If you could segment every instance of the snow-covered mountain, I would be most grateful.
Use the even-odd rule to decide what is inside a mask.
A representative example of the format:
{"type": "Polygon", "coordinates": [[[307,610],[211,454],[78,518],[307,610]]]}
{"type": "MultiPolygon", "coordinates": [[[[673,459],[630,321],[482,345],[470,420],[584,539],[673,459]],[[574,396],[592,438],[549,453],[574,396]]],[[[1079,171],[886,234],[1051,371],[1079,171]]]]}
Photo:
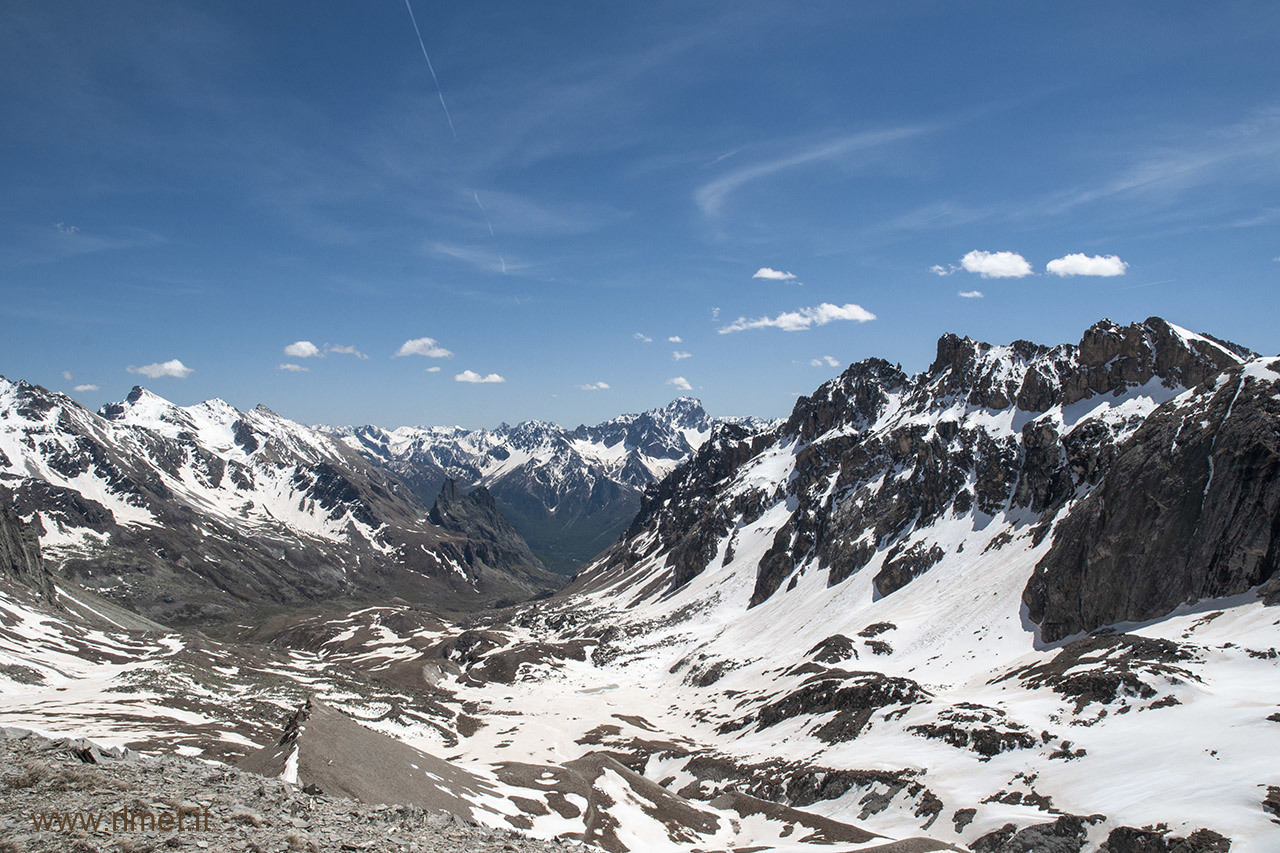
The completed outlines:
{"type": "Polygon", "coordinates": [[[432,500],[446,479],[454,479],[465,487],[486,486],[503,512],[549,569],[567,574],[613,543],[635,514],[643,487],[664,477],[702,445],[718,423],[734,423],[754,432],[772,424],[756,418],[710,418],[697,399],[682,396],[664,407],[637,414],[627,414],[596,425],[568,429],[542,421],[526,421],[514,426],[503,424],[492,430],[451,427],[403,427],[392,430],[371,426],[323,429],[341,437],[348,445],[410,484],[424,500],[432,500]]]}
{"type": "Polygon", "coordinates": [[[159,619],[178,621],[219,617],[238,610],[290,603],[404,595],[421,600],[440,595],[443,604],[499,598],[520,599],[555,585],[521,541],[499,555],[491,544],[476,548],[470,533],[442,529],[428,520],[429,509],[408,486],[328,435],[283,418],[262,406],[242,413],[220,399],[181,408],[141,388],[94,414],[64,395],[0,378],[0,490],[21,516],[37,524],[44,552],[63,574],[159,619]]]}
{"type": "MultiPolygon", "coordinates": [[[[305,785],[439,804],[482,824],[586,841],[613,852],[723,850],[1033,853],[1268,853],[1280,846],[1280,612],[1275,607],[1280,560],[1280,361],[1152,318],[1139,324],[1096,323],[1075,346],[994,345],[944,335],[932,366],[913,377],[880,360],[860,362],[798,402],[788,421],[760,431],[719,424],[688,460],[649,488],[627,532],[556,597],[454,620],[397,601],[348,613],[265,619],[235,644],[177,635],[144,638],[86,623],[96,602],[71,589],[55,593],[63,615],[0,584],[0,712],[11,724],[93,736],[142,749],[178,743],[187,752],[225,761],[256,753],[249,764],[305,785]],[[301,693],[316,696],[280,739],[263,720],[264,707],[297,707],[301,693]],[[403,743],[405,750],[351,728],[338,712],[403,743]],[[387,793],[386,766],[405,779],[387,793]]],[[[496,506],[482,493],[464,508],[450,483],[432,515],[445,526],[487,518],[496,506]]],[[[35,589],[28,534],[19,529],[0,542],[19,564],[10,574],[35,589]]]]}

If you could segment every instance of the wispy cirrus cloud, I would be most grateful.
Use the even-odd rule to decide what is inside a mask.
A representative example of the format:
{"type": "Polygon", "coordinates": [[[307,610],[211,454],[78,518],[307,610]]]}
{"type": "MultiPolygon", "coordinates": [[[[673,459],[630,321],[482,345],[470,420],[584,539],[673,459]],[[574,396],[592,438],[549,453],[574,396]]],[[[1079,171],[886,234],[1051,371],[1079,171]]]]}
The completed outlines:
{"type": "Polygon", "coordinates": [[[128,373],[142,375],[152,379],[164,377],[183,379],[187,378],[194,370],[186,366],[179,359],[174,359],[161,363],[155,363],[139,366],[130,365],[126,369],[128,373]]]}
{"type": "Polygon", "coordinates": [[[1090,203],[1114,197],[1174,195],[1198,186],[1226,181],[1255,181],[1263,175],[1275,179],[1280,156],[1280,108],[1269,106],[1255,111],[1238,121],[1206,130],[1198,126],[1182,139],[1160,148],[1150,148],[1113,177],[1093,186],[1071,188],[1054,195],[1037,204],[1037,212],[1059,214],[1090,203]]]}
{"type": "Polygon", "coordinates": [[[471,247],[453,244],[437,243],[428,244],[427,251],[432,254],[449,258],[465,263],[484,271],[503,274],[524,270],[530,266],[526,263],[508,262],[503,254],[492,249],[471,247]]]}
{"type": "Polygon", "coordinates": [[[325,352],[340,354],[352,355],[359,359],[364,360],[369,358],[368,355],[358,350],[355,346],[347,345],[333,345],[325,344],[325,352]]]}
{"type": "Polygon", "coordinates": [[[836,305],[829,303],[822,303],[817,306],[801,308],[794,311],[782,313],[775,317],[763,317],[751,319],[741,317],[729,324],[717,330],[719,334],[725,334],[759,328],[776,328],[790,332],[807,330],[812,327],[825,325],[834,321],[850,321],[862,323],[877,319],[876,315],[857,304],[836,305]]]}
{"type": "Polygon", "coordinates": [[[673,355],[673,360],[679,361],[693,357],[691,353],[686,351],[674,351],[672,355],[673,355]]]}
{"type": "Polygon", "coordinates": [[[961,290],[957,295],[962,298],[969,299],[980,299],[985,297],[981,290],[971,290],[965,291],[961,290]]]}
{"type": "Polygon", "coordinates": [[[636,340],[645,343],[649,343],[653,342],[653,338],[641,332],[637,332],[632,336],[636,340]]]}
{"type": "Polygon", "coordinates": [[[287,363],[280,363],[277,368],[278,370],[288,372],[308,372],[310,368],[294,363],[287,363]]]}
{"type": "Polygon", "coordinates": [[[814,163],[835,160],[860,152],[869,152],[924,133],[932,128],[925,126],[909,126],[851,134],[823,143],[806,147],[792,154],[776,157],[736,169],[700,186],[695,193],[695,201],[705,216],[714,218],[721,216],[726,199],[735,191],[746,185],[784,171],[814,163]]]}
{"type": "Polygon", "coordinates": [[[79,384],[74,386],[72,390],[78,393],[91,392],[100,391],[100,386],[96,384],[79,384]]]}
{"type": "Polygon", "coordinates": [[[576,385],[577,390],[588,391],[609,390],[611,386],[607,383],[602,381],[598,381],[594,383],[576,385]]]}
{"type": "Polygon", "coordinates": [[[810,361],[811,366],[819,367],[823,366],[832,367],[837,367],[841,365],[840,361],[832,356],[828,355],[825,355],[819,358],[815,358],[810,361]]]}
{"type": "Polygon", "coordinates": [[[682,376],[677,376],[666,380],[665,384],[672,386],[681,391],[692,391],[692,384],[685,378],[682,376]]]}

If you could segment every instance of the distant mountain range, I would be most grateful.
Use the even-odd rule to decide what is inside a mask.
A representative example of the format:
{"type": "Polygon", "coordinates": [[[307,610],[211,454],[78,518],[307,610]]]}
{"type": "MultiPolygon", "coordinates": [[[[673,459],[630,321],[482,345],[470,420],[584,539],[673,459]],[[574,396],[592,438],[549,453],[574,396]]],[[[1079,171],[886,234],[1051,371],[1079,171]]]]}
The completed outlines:
{"type": "MultiPolygon", "coordinates": [[[[282,417],[261,405],[245,413],[218,399],[182,408],[140,387],[94,414],[63,394],[0,378],[0,496],[37,527],[45,555],[60,573],[163,622],[219,621],[249,610],[312,602],[383,600],[394,595],[447,608],[516,601],[556,588],[562,581],[543,566],[568,574],[614,541],[639,507],[641,490],[687,458],[716,424],[692,398],[680,398],[664,408],[570,431],[538,421],[473,432],[456,428],[311,428],[282,417]]],[[[765,423],[740,418],[734,422],[760,428],[765,423]]]]}
{"type": "Polygon", "coordinates": [[[452,479],[465,488],[484,487],[548,569],[567,575],[612,543],[635,516],[644,487],[663,478],[701,446],[717,424],[733,423],[754,432],[772,424],[757,418],[711,418],[696,398],[682,397],[661,408],[572,429],[540,421],[473,430],[451,427],[405,427],[389,430],[374,426],[319,428],[337,436],[374,463],[394,473],[426,501],[432,501],[446,480],[452,479]]]}
{"type": "Polygon", "coordinates": [[[68,397],[37,386],[0,379],[0,497],[37,528],[44,553],[61,574],[164,622],[218,621],[249,610],[346,599],[356,601],[394,597],[433,601],[443,607],[472,607],[484,602],[521,600],[559,585],[516,535],[484,528],[443,527],[428,520],[431,510],[407,485],[331,436],[286,419],[261,406],[244,413],[219,399],[181,408],[137,386],[124,401],[90,412],[68,397]]]}

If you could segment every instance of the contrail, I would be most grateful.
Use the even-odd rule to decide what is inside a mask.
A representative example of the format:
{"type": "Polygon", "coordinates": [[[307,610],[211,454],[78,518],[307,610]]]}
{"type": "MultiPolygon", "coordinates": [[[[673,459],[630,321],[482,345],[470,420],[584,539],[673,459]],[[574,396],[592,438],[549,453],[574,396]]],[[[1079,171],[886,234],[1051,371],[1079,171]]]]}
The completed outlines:
{"type": "Polygon", "coordinates": [[[1140,284],[1128,286],[1120,289],[1123,290],[1148,287],[1179,281],[1176,279],[1170,279],[1168,280],[1164,280],[1140,284]]]}
{"type": "Polygon", "coordinates": [[[410,4],[410,0],[404,0],[423,54],[437,89],[437,93],[455,142],[458,138],[437,77],[430,59],[410,4]]]}
{"type": "Polygon", "coordinates": [[[481,212],[485,222],[492,237],[496,237],[495,233],[486,211],[478,196],[478,191],[473,190],[473,195],[478,206],[481,212]]]}

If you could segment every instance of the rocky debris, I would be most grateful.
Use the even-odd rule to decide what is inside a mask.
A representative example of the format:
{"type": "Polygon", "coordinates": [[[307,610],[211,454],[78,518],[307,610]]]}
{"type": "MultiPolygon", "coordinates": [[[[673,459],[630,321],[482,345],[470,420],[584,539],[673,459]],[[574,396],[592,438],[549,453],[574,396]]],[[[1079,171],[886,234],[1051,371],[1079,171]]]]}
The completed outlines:
{"type": "Polygon", "coordinates": [[[103,853],[181,850],[212,853],[261,853],[283,851],[352,851],[356,853],[548,853],[581,848],[575,841],[537,841],[516,832],[476,825],[454,814],[407,805],[382,805],[329,795],[310,795],[288,782],[178,757],[145,756],[99,748],[92,763],[85,763],[71,744],[0,728],[0,782],[5,808],[0,811],[0,849],[25,853],[103,853]]]}
{"type": "Polygon", "coordinates": [[[1166,829],[1118,827],[1110,832],[1107,839],[1098,849],[1098,853],[1227,853],[1231,848],[1231,840],[1211,830],[1199,829],[1185,837],[1171,837],[1166,829]]]}
{"type": "Polygon", "coordinates": [[[803,680],[801,685],[742,719],[724,724],[718,729],[722,733],[738,731],[754,723],[757,731],[774,726],[786,720],[797,718],[810,719],[817,716],[835,713],[831,718],[813,730],[813,735],[829,744],[855,739],[870,722],[873,713],[884,708],[910,705],[926,700],[930,695],[913,680],[874,672],[850,672],[838,669],[825,669],[803,680]]]}
{"type": "Polygon", "coordinates": [[[994,679],[991,684],[1015,678],[1031,689],[1049,688],[1075,703],[1075,713],[1079,714],[1090,703],[1110,704],[1119,700],[1131,701],[1146,700],[1148,709],[1168,706],[1160,700],[1150,702],[1159,695],[1159,688],[1199,679],[1191,670],[1175,665],[1194,660],[1195,656],[1191,649],[1168,640],[1147,638],[1128,634],[1114,634],[1081,639],[1065,645],[1049,661],[1020,668],[994,679]]]}
{"type": "Polygon", "coordinates": [[[672,666],[670,671],[673,675],[688,666],[687,671],[683,678],[683,683],[700,688],[710,687],[719,681],[729,672],[740,667],[743,663],[727,659],[715,659],[703,653],[698,653],[682,659],[672,666]]]}
{"type": "MultiPolygon", "coordinates": [[[[1280,787],[1276,786],[1268,786],[1267,790],[1267,794],[1262,804],[1262,809],[1277,818],[1280,819],[1280,787]]],[[[1280,820],[1274,820],[1273,822],[1280,824],[1280,820]]]]}
{"type": "Polygon", "coordinates": [[[975,752],[985,760],[1004,752],[1016,749],[1028,749],[1037,746],[1040,741],[1027,727],[1009,719],[1007,713],[1001,709],[968,703],[961,703],[938,712],[937,722],[910,726],[907,730],[924,737],[939,739],[953,746],[975,752]]]}
{"type": "Polygon", "coordinates": [[[308,791],[358,799],[363,803],[412,804],[428,811],[447,811],[467,819],[476,818],[471,803],[478,793],[495,794],[489,785],[452,764],[391,737],[366,728],[344,714],[315,699],[308,700],[291,716],[279,741],[248,756],[237,765],[241,769],[264,776],[287,779],[308,791]]]}
{"type": "Polygon", "coordinates": [[[876,589],[881,596],[886,596],[902,588],[941,560],[944,556],[943,550],[935,544],[926,548],[925,543],[920,542],[903,551],[898,545],[887,556],[882,568],[873,579],[876,589]]]}
{"type": "Polygon", "coordinates": [[[841,769],[799,762],[772,761],[753,764],[739,761],[723,756],[702,754],[691,757],[681,768],[696,779],[677,792],[684,798],[709,801],[727,792],[745,793],[762,800],[803,808],[820,802],[839,799],[855,791],[860,809],[857,820],[865,820],[883,812],[895,804],[903,804],[920,819],[922,828],[931,826],[943,810],[943,801],[916,778],[918,772],[909,770],[898,771],[841,769]]]}
{"type": "Polygon", "coordinates": [[[819,663],[830,664],[840,663],[851,658],[857,659],[858,653],[853,640],[841,634],[837,634],[829,637],[820,642],[807,652],[806,656],[819,663]]]}
{"type": "Polygon", "coordinates": [[[1081,853],[1087,840],[1089,826],[1102,820],[1102,816],[1084,817],[1064,815],[1053,822],[1029,826],[1019,830],[1015,824],[1008,824],[971,842],[969,846],[973,853],[1081,853]]]}
{"type": "Polygon", "coordinates": [[[463,679],[465,683],[479,685],[490,682],[505,684],[511,684],[526,677],[535,677],[536,673],[559,668],[565,660],[586,661],[588,648],[596,645],[587,639],[579,639],[563,643],[548,643],[538,642],[520,643],[488,653],[481,659],[467,668],[463,679]]]}
{"type": "Polygon", "coordinates": [[[1280,600],[1280,398],[1276,393],[1280,377],[1280,361],[1261,359],[1233,369],[1184,398],[1173,400],[1153,412],[1125,444],[1098,486],[1059,523],[1052,547],[1038,565],[1023,594],[1031,616],[1047,642],[1121,621],[1140,621],[1162,616],[1186,602],[1245,593],[1257,586],[1268,603],[1280,600]]]}

